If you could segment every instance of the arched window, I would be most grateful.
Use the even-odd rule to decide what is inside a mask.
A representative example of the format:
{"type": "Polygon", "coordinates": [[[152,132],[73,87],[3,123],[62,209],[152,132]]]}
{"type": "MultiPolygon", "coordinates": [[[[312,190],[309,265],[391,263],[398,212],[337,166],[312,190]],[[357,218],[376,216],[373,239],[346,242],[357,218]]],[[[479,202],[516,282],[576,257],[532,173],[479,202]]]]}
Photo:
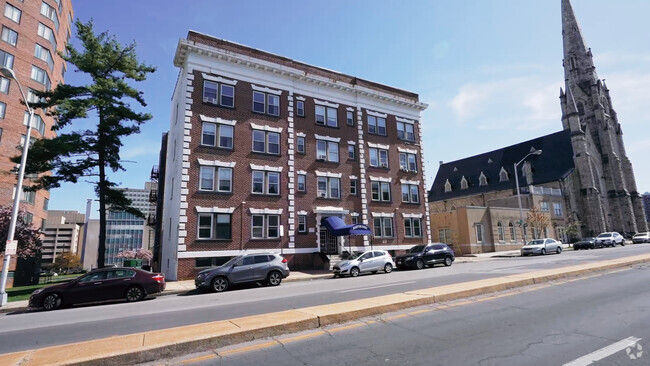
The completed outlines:
{"type": "Polygon", "coordinates": [[[445,183],[445,192],[450,192],[452,191],[452,187],[451,184],[448,179],[447,179],[445,183]]]}
{"type": "Polygon", "coordinates": [[[479,185],[482,186],[487,185],[487,179],[483,172],[482,171],[479,177],[479,185]]]}
{"type": "Polygon", "coordinates": [[[499,241],[505,241],[504,227],[503,226],[502,222],[499,221],[497,224],[498,238],[499,241]]]}
{"type": "Polygon", "coordinates": [[[509,228],[510,238],[512,242],[516,241],[516,233],[514,225],[512,222],[509,222],[509,228]]]}
{"type": "Polygon", "coordinates": [[[577,109],[580,116],[581,114],[581,116],[585,114],[585,110],[584,106],[582,102],[578,102],[577,105],[577,109]]]}
{"type": "Polygon", "coordinates": [[[499,174],[500,178],[500,182],[509,181],[509,177],[507,171],[502,167],[500,172],[499,174]]]}
{"type": "Polygon", "coordinates": [[[461,185],[461,189],[463,190],[468,188],[468,183],[465,177],[463,176],[460,183],[461,185]]]}

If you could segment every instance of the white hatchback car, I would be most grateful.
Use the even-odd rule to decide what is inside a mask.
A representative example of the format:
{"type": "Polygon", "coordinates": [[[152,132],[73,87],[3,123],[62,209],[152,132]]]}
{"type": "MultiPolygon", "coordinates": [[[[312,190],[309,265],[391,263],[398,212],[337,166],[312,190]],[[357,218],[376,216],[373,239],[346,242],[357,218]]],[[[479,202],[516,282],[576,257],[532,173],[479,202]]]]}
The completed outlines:
{"type": "Polygon", "coordinates": [[[624,241],[624,237],[617,232],[606,232],[602,233],[596,237],[596,242],[600,243],[605,247],[609,246],[613,247],[619,244],[623,246],[625,245],[624,241]]]}
{"type": "Polygon", "coordinates": [[[391,255],[387,252],[382,250],[372,250],[359,255],[353,255],[346,260],[341,261],[335,264],[333,268],[334,277],[348,275],[352,277],[357,277],[360,273],[364,273],[368,272],[375,273],[379,271],[383,271],[386,273],[391,273],[395,265],[391,255]]]}

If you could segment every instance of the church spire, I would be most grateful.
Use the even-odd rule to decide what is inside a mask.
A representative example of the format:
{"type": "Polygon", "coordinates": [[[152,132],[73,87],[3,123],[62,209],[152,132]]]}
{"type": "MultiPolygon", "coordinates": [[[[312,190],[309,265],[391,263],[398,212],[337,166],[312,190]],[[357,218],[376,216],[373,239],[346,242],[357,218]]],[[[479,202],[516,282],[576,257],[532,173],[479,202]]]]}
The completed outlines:
{"type": "Polygon", "coordinates": [[[587,47],[573,10],[570,0],[561,0],[562,14],[562,28],[564,55],[564,59],[565,79],[572,79],[576,82],[583,77],[587,76],[594,81],[598,79],[594,67],[591,50],[587,47]]]}

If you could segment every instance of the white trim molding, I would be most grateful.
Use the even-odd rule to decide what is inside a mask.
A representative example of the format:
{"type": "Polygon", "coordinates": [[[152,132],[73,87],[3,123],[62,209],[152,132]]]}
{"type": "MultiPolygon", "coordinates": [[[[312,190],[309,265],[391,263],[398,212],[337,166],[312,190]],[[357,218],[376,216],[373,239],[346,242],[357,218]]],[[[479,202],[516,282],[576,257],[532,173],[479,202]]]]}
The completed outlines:
{"type": "Polygon", "coordinates": [[[325,177],[336,178],[340,178],[342,177],[342,173],[338,173],[328,172],[329,171],[324,172],[316,170],[315,173],[317,177],[325,177]]]}
{"type": "Polygon", "coordinates": [[[203,80],[207,80],[222,83],[231,85],[235,85],[237,84],[237,80],[233,80],[224,78],[219,76],[214,76],[204,73],[202,73],[203,80]]]}
{"type": "Polygon", "coordinates": [[[419,218],[421,219],[423,217],[422,213],[402,213],[403,218],[419,218]]]}
{"type": "Polygon", "coordinates": [[[413,120],[396,116],[395,118],[397,122],[401,122],[411,124],[415,124],[416,122],[417,121],[413,120]]]}
{"type": "MultiPolygon", "coordinates": [[[[247,250],[228,250],[204,251],[178,252],[178,259],[193,258],[216,257],[222,256],[225,257],[231,257],[245,254],[258,253],[266,253],[273,252],[271,253],[281,254],[279,249],[270,250],[268,249],[251,249],[247,250]]],[[[282,248],[282,254],[307,254],[320,252],[318,248],[282,248]]],[[[375,248],[379,248],[376,245],[375,248]]]]}
{"type": "Polygon", "coordinates": [[[206,116],[201,114],[200,118],[202,122],[206,122],[222,124],[226,125],[235,126],[237,122],[236,120],[226,120],[218,117],[214,118],[206,116]]]}
{"type": "Polygon", "coordinates": [[[295,100],[301,101],[305,101],[306,99],[305,97],[299,96],[294,97],[297,99],[295,100]]]}
{"type": "Polygon", "coordinates": [[[346,110],[352,112],[354,112],[354,108],[352,107],[347,107],[346,110]]]}
{"type": "Polygon", "coordinates": [[[367,145],[372,148],[377,148],[387,150],[389,150],[390,146],[390,145],[377,144],[369,142],[367,142],[367,145]]]}
{"type": "Polygon", "coordinates": [[[348,145],[356,145],[356,141],[349,140],[348,143],[348,145]]]}
{"type": "Polygon", "coordinates": [[[367,109],[366,112],[369,115],[382,118],[386,118],[387,116],[387,114],[373,111],[367,109]]]}
{"type": "Polygon", "coordinates": [[[224,208],[216,207],[207,207],[195,206],[196,212],[199,213],[215,213],[230,214],[234,212],[235,208],[235,207],[224,208]]]}
{"type": "Polygon", "coordinates": [[[274,214],[281,215],[283,211],[283,209],[273,209],[265,208],[261,209],[249,208],[249,212],[252,214],[274,214]]]}
{"type": "Polygon", "coordinates": [[[392,218],[394,217],[394,213],[378,212],[371,212],[371,215],[374,217],[381,217],[392,218]]]}
{"type": "Polygon", "coordinates": [[[307,215],[308,213],[307,211],[301,210],[302,211],[297,211],[296,214],[299,215],[307,215]]]}
{"type": "Polygon", "coordinates": [[[337,138],[333,137],[314,134],[314,136],[317,140],[321,140],[333,142],[340,142],[341,138],[337,138]]]}
{"type": "Polygon", "coordinates": [[[273,167],[266,165],[256,165],[252,163],[250,163],[250,168],[253,170],[258,170],[276,172],[281,172],[283,169],[283,167],[273,167]]]}
{"type": "Polygon", "coordinates": [[[298,137],[306,137],[306,134],[302,132],[297,132],[296,135],[298,137]]]}
{"type": "Polygon", "coordinates": [[[360,214],[356,212],[354,212],[350,213],[350,216],[353,217],[359,217],[360,215],[360,214]]]}
{"type": "Polygon", "coordinates": [[[252,89],[256,91],[274,94],[279,95],[281,95],[282,91],[282,90],[273,89],[266,87],[258,86],[254,84],[251,84],[252,89]]]}
{"type": "Polygon", "coordinates": [[[355,180],[359,178],[355,175],[350,175],[349,178],[355,180]]]}
{"type": "Polygon", "coordinates": [[[298,170],[296,173],[299,175],[307,175],[307,172],[303,170],[298,170]]]}
{"type": "Polygon", "coordinates": [[[417,150],[408,149],[404,148],[398,146],[397,148],[399,152],[405,153],[409,153],[412,154],[417,155],[417,150]]]}
{"type": "Polygon", "coordinates": [[[420,185],[420,181],[414,181],[402,179],[400,180],[401,184],[420,185]]]}
{"type": "Polygon", "coordinates": [[[369,176],[369,180],[372,181],[387,182],[389,183],[393,180],[389,177],[379,177],[369,176]]]}
{"type": "Polygon", "coordinates": [[[318,206],[314,208],[313,212],[317,214],[348,214],[350,210],[343,209],[345,208],[330,206],[318,206]]]}
{"type": "Polygon", "coordinates": [[[315,99],[314,98],[314,103],[316,104],[325,106],[333,108],[338,108],[339,106],[339,104],[333,103],[326,101],[315,99]]]}
{"type": "Polygon", "coordinates": [[[217,160],[208,160],[200,159],[201,158],[197,159],[199,165],[204,166],[214,166],[219,167],[234,168],[236,164],[236,162],[224,162],[217,160]]]}
{"type": "Polygon", "coordinates": [[[281,133],[283,129],[282,127],[273,127],[266,125],[259,125],[254,123],[250,123],[251,128],[257,130],[261,130],[270,132],[274,132],[281,133]]]}

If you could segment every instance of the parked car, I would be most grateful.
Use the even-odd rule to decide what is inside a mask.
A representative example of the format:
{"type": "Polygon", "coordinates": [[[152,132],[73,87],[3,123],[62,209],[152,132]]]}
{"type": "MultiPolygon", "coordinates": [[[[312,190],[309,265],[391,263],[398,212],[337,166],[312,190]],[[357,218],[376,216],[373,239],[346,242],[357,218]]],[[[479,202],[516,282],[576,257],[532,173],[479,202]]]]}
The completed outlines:
{"type": "Polygon", "coordinates": [[[634,244],[641,243],[650,243],[650,233],[648,232],[641,232],[636,234],[635,234],[632,239],[632,241],[634,244]]]}
{"type": "Polygon", "coordinates": [[[433,267],[435,264],[442,263],[446,266],[451,266],[455,259],[453,250],[447,245],[443,243],[432,243],[434,244],[421,245],[417,245],[408,250],[406,254],[396,256],[395,261],[396,265],[399,269],[408,267],[412,268],[421,269],[427,266],[433,267]]]}
{"type": "Polygon", "coordinates": [[[195,285],[197,289],[209,289],[215,292],[222,292],[227,290],[232,284],[236,284],[260,282],[265,285],[278,286],[284,278],[288,277],[290,273],[287,263],[288,261],[279,254],[271,253],[252,253],[234,257],[220,267],[209,268],[199,272],[195,279],[195,285]]]}
{"type": "Polygon", "coordinates": [[[604,232],[606,233],[602,233],[596,237],[596,241],[603,245],[604,246],[609,246],[613,247],[619,244],[623,246],[625,245],[623,236],[621,235],[617,232],[604,232]]]}
{"type": "Polygon", "coordinates": [[[128,302],[133,302],[141,300],[146,296],[162,292],[166,286],[164,274],[158,273],[152,273],[133,268],[104,268],[94,270],[80,277],[68,282],[38,289],[33,292],[29,300],[29,307],[47,310],[54,310],[63,305],[70,305],[84,303],[124,299],[128,302]]]}
{"type": "Polygon", "coordinates": [[[595,237],[586,237],[588,238],[584,238],[577,242],[573,244],[573,246],[574,250],[602,248],[603,246],[602,242],[597,242],[595,237]]]}
{"type": "Polygon", "coordinates": [[[371,272],[372,273],[376,273],[381,270],[390,274],[395,266],[395,264],[391,256],[387,251],[379,250],[373,250],[357,255],[353,255],[347,259],[339,262],[334,265],[333,268],[334,277],[348,275],[352,277],[356,277],[361,273],[371,272]]]}
{"type": "Polygon", "coordinates": [[[521,249],[521,256],[526,256],[532,254],[538,254],[543,255],[554,252],[558,254],[562,253],[562,243],[551,238],[544,238],[542,239],[535,239],[530,241],[525,245],[521,249]]]}

